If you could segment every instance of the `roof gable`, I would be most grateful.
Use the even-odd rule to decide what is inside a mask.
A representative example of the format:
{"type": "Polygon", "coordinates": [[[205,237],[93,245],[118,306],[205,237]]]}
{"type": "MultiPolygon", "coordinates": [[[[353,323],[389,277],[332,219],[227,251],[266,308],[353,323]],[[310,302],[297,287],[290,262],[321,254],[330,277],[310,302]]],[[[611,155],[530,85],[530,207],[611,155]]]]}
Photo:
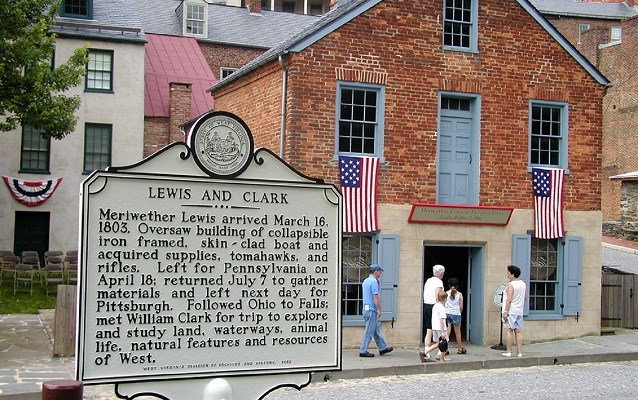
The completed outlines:
{"type": "MultiPolygon", "coordinates": [[[[212,91],[231,82],[288,52],[300,52],[339,28],[343,25],[385,0],[353,0],[336,7],[314,24],[308,27],[279,45],[274,47],[233,73],[230,77],[219,82],[208,90],[212,91]]],[[[609,81],[568,41],[548,22],[528,0],[517,0],[515,1],[572,57],[601,85],[608,85],[609,81]]]]}
{"type": "Polygon", "coordinates": [[[215,78],[195,38],[146,34],[147,41],[145,55],[145,86],[144,115],[151,117],[169,117],[169,105],[170,83],[174,82],[191,83],[191,118],[202,114],[213,108],[213,98],[205,90],[216,82],[215,78]]]}

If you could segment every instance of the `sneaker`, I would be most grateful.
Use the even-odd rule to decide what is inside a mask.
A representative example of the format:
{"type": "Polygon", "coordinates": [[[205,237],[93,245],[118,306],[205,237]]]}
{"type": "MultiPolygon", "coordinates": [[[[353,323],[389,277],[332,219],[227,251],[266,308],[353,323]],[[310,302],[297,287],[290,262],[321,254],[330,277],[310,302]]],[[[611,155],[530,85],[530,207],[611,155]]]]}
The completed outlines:
{"type": "Polygon", "coordinates": [[[517,356],[519,358],[523,357],[523,354],[522,353],[518,353],[517,356]]]}
{"type": "Polygon", "coordinates": [[[374,357],[374,354],[373,354],[369,352],[363,352],[365,353],[360,353],[359,356],[362,357],[374,357]]]}
{"type": "Polygon", "coordinates": [[[513,355],[509,352],[504,352],[506,353],[502,353],[502,356],[506,357],[510,357],[513,355]]]}

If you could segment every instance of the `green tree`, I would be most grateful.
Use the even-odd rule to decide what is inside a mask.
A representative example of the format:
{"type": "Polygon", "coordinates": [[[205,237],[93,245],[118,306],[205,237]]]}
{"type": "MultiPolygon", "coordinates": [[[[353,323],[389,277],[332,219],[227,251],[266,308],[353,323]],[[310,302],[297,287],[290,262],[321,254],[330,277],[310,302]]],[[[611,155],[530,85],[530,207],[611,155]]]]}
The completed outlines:
{"type": "Polygon", "coordinates": [[[59,0],[0,0],[0,131],[11,131],[19,125],[30,125],[42,132],[45,137],[61,138],[73,131],[77,120],[75,113],[80,104],[79,96],[64,95],[65,91],[79,84],[85,72],[85,65],[87,61],[86,48],[77,48],[66,63],[53,68],[52,63],[55,46],[56,36],[49,31],[54,22],[60,5],[59,0]]]}

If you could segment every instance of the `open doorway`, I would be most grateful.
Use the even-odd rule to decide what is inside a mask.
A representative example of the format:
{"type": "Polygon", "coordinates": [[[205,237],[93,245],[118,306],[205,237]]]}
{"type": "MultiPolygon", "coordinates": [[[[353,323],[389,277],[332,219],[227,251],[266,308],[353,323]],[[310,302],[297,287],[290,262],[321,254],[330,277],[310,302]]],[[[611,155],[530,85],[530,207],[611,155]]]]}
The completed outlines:
{"type": "MultiPolygon", "coordinates": [[[[449,289],[448,278],[457,278],[459,282],[459,290],[464,296],[464,307],[462,313],[461,335],[463,340],[478,343],[482,343],[482,327],[483,309],[482,294],[483,279],[482,246],[476,247],[461,245],[431,245],[425,244],[424,249],[423,272],[423,282],[432,276],[432,267],[437,264],[441,264],[446,268],[443,280],[445,290],[449,289]]],[[[421,341],[425,335],[425,321],[422,321],[421,330],[421,341]]]]}
{"type": "Polygon", "coordinates": [[[14,242],[14,253],[19,256],[24,250],[33,251],[37,251],[39,255],[41,265],[44,265],[44,254],[49,248],[49,236],[50,216],[50,212],[27,212],[15,211],[14,242]]]}

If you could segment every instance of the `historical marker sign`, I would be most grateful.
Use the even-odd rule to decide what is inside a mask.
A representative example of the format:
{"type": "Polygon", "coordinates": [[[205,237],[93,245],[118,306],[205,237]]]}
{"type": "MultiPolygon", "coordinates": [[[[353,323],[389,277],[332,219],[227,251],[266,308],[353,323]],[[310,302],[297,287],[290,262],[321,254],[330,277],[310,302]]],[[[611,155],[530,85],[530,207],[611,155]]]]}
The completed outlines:
{"type": "Polygon", "coordinates": [[[114,383],[187,378],[334,370],[341,369],[340,295],[341,273],[341,196],[335,187],[299,174],[266,149],[253,152],[251,134],[242,121],[227,113],[214,113],[195,124],[189,143],[173,144],[137,165],[94,172],[82,185],[82,229],[77,365],[77,378],[87,383],[114,383]]]}

